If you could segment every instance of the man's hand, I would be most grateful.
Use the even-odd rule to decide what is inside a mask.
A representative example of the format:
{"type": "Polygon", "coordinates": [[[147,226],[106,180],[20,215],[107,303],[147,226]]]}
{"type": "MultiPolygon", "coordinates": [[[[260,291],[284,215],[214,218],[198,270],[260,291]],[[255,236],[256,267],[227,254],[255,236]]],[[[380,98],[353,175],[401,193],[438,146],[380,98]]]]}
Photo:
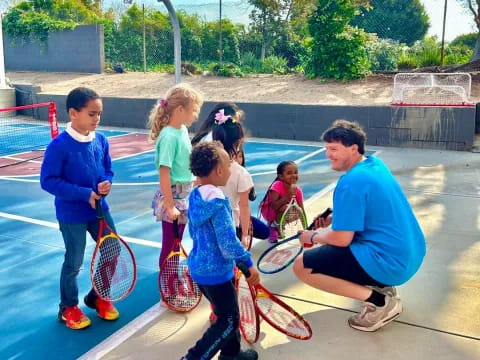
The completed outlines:
{"type": "Polygon", "coordinates": [[[331,225],[332,221],[332,215],[328,215],[326,218],[318,217],[314,220],[314,225],[313,229],[324,228],[325,228],[331,225]]]}
{"type": "Polygon", "coordinates": [[[96,207],[96,200],[98,200],[102,197],[96,193],[93,190],[90,195],[90,197],[88,201],[92,208],[95,209],[96,207]]]}
{"type": "Polygon", "coordinates": [[[306,230],[307,231],[302,231],[300,237],[299,236],[299,241],[302,246],[310,247],[312,246],[311,239],[311,238],[314,233],[314,231],[306,230]]]}
{"type": "Polygon", "coordinates": [[[105,181],[98,183],[98,193],[101,195],[108,195],[111,189],[111,185],[110,181],[106,180],[105,181]]]}
{"type": "Polygon", "coordinates": [[[254,286],[260,283],[260,278],[259,273],[255,266],[253,266],[249,268],[250,274],[251,275],[247,278],[246,279],[249,284],[253,286],[254,286]]]}

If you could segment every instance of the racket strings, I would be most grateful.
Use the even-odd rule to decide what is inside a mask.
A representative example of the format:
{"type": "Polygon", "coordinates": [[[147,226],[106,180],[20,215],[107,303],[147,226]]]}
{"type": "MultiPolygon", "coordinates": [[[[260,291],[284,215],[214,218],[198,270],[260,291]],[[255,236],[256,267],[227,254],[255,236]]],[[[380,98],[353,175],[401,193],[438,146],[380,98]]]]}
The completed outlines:
{"type": "Polygon", "coordinates": [[[102,299],[112,301],[122,298],[128,293],[131,288],[135,278],[135,266],[130,253],[123,243],[117,238],[112,235],[102,239],[95,258],[94,267],[93,284],[98,294],[102,299]]]}
{"type": "Polygon", "coordinates": [[[302,209],[295,205],[289,207],[286,212],[283,219],[284,220],[281,226],[282,234],[284,238],[288,238],[292,236],[297,234],[299,231],[304,229],[303,214],[302,209]]]}
{"type": "Polygon", "coordinates": [[[178,311],[188,311],[197,305],[201,297],[201,292],[198,286],[191,277],[186,257],[177,253],[166,259],[160,271],[160,279],[159,284],[162,297],[170,306],[178,311]]]}
{"type": "Polygon", "coordinates": [[[311,337],[311,329],[305,324],[303,320],[299,315],[288,310],[273,300],[266,294],[257,295],[256,303],[258,308],[264,318],[269,321],[270,324],[275,324],[277,327],[286,331],[288,335],[300,339],[306,339],[311,337]]]}
{"type": "Polygon", "coordinates": [[[253,297],[248,284],[244,276],[240,276],[238,280],[238,297],[240,316],[240,329],[244,338],[247,342],[252,343],[256,342],[258,335],[259,326],[258,323],[258,317],[256,313],[255,305],[253,297]]]}
{"type": "Polygon", "coordinates": [[[303,249],[301,245],[298,240],[294,239],[294,240],[284,242],[276,246],[263,257],[262,257],[258,263],[259,270],[266,273],[273,272],[283,267],[293,261],[303,249]]]}

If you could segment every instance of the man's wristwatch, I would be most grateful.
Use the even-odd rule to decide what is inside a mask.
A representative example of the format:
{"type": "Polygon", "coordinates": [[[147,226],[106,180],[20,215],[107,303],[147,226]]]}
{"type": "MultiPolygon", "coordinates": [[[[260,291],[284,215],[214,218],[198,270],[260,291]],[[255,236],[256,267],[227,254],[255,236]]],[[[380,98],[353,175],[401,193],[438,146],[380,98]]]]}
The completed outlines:
{"type": "Polygon", "coordinates": [[[311,236],[310,241],[310,242],[313,246],[315,244],[313,240],[314,238],[318,233],[315,231],[314,231],[311,236]]]}

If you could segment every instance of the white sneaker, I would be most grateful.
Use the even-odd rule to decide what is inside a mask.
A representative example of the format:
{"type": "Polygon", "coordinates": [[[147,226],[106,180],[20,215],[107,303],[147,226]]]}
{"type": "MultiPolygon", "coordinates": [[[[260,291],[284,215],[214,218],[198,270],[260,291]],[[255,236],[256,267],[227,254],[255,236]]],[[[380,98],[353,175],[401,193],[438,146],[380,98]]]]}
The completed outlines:
{"type": "Polygon", "coordinates": [[[389,295],[385,295],[385,306],[380,307],[368,302],[364,302],[361,312],[349,318],[348,322],[351,327],[358,330],[370,332],[375,331],[397,318],[403,310],[403,307],[400,299],[396,297],[392,297],[389,295]]]}

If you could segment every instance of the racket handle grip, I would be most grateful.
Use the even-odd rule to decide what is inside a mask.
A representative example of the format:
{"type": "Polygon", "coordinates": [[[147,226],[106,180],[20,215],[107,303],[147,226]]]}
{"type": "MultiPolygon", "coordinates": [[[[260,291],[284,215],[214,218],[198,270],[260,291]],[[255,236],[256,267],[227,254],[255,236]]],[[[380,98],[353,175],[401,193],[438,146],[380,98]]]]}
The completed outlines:
{"type": "Polygon", "coordinates": [[[95,200],[95,207],[98,219],[102,219],[104,218],[104,214],[103,209],[101,203],[101,198],[97,200],[95,200]]]}
{"type": "Polygon", "coordinates": [[[236,263],[236,265],[240,271],[244,274],[246,278],[248,278],[252,275],[251,274],[248,267],[244,262],[240,261],[236,263]]]}

